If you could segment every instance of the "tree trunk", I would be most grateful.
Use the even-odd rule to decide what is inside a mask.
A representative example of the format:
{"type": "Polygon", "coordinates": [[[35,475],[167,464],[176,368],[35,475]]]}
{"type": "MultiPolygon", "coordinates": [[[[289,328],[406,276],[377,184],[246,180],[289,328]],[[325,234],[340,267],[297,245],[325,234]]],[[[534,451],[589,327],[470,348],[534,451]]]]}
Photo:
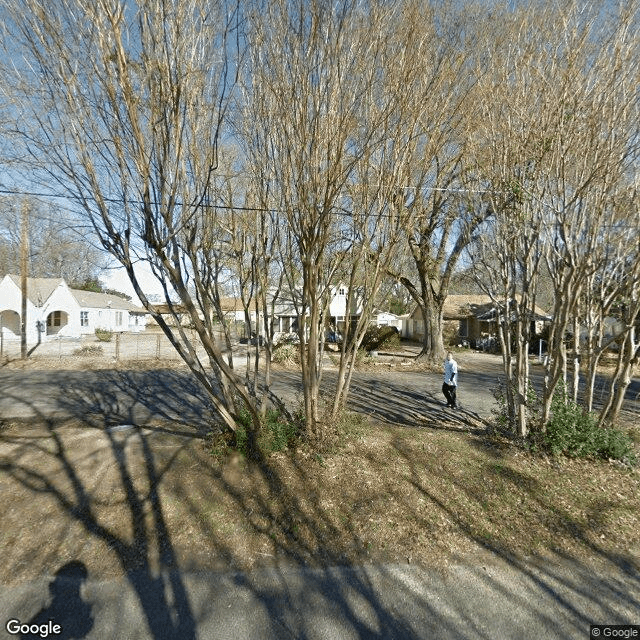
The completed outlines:
{"type": "Polygon", "coordinates": [[[443,337],[443,302],[436,301],[431,296],[423,295],[422,299],[421,310],[424,328],[424,332],[422,342],[422,350],[418,356],[418,360],[427,361],[434,363],[440,363],[444,360],[445,352],[443,337]]]}
{"type": "Polygon", "coordinates": [[[623,404],[627,388],[631,382],[633,369],[637,361],[637,353],[640,346],[635,340],[635,328],[632,326],[626,334],[623,344],[620,345],[620,351],[617,366],[611,384],[611,388],[607,402],[600,415],[598,425],[603,426],[607,424],[614,425],[618,417],[623,404]]]}

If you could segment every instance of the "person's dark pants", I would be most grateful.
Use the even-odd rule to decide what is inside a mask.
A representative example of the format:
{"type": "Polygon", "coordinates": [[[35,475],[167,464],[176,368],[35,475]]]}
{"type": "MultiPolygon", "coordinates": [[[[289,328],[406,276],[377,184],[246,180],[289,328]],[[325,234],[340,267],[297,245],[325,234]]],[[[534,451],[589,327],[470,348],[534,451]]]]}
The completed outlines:
{"type": "Polygon", "coordinates": [[[443,383],[442,390],[443,394],[444,394],[447,401],[447,406],[456,407],[456,386],[443,383]]]}

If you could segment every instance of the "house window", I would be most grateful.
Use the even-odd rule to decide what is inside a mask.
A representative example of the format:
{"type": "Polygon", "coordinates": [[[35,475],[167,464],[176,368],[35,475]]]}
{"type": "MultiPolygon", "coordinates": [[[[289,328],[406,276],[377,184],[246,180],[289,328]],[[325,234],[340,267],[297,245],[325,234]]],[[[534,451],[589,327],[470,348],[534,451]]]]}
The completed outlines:
{"type": "Polygon", "coordinates": [[[89,324],[89,312],[87,311],[81,311],[80,314],[80,325],[83,327],[87,327],[89,324]]]}
{"type": "Polygon", "coordinates": [[[60,327],[62,323],[61,311],[55,311],[48,315],[47,322],[47,326],[52,327],[60,327]]]}
{"type": "Polygon", "coordinates": [[[339,288],[339,295],[341,296],[345,296],[346,294],[346,289],[344,287],[340,287],[342,288],[339,288]]]}
{"type": "Polygon", "coordinates": [[[117,311],[115,315],[116,326],[121,326],[122,324],[123,319],[123,315],[121,311],[117,311]]]}

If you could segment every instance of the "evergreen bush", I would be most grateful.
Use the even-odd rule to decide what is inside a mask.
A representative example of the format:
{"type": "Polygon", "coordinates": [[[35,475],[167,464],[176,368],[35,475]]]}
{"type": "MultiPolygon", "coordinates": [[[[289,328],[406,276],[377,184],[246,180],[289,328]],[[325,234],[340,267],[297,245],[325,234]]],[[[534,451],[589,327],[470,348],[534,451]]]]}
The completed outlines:
{"type": "Polygon", "coordinates": [[[95,330],[95,334],[99,342],[109,342],[112,340],[113,332],[105,329],[97,328],[95,330]]]}
{"type": "Polygon", "coordinates": [[[370,326],[366,331],[361,344],[360,348],[366,351],[374,351],[382,349],[392,349],[400,347],[400,338],[397,328],[390,326],[370,326]]]}
{"type": "MultiPolygon", "coordinates": [[[[262,451],[268,453],[286,450],[294,444],[301,434],[304,426],[304,414],[300,411],[295,412],[290,420],[286,415],[276,408],[271,408],[266,412],[258,438],[258,445],[262,451]]],[[[242,409],[239,414],[239,419],[236,427],[234,448],[244,455],[247,455],[248,431],[251,427],[251,415],[247,409],[242,409]]]]}
{"type": "Polygon", "coordinates": [[[585,411],[567,396],[566,389],[560,388],[555,394],[552,402],[551,417],[540,436],[543,446],[554,455],[564,455],[577,458],[598,458],[624,460],[634,463],[633,442],[629,437],[614,427],[598,427],[596,416],[585,411]]]}

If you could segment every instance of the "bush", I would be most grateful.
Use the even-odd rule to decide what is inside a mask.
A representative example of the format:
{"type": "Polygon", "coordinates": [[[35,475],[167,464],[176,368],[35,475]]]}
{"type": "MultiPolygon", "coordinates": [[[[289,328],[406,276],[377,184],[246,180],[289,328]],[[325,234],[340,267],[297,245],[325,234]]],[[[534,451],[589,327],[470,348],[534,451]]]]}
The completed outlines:
{"type": "Polygon", "coordinates": [[[87,345],[82,347],[75,350],[73,354],[77,356],[89,357],[96,356],[102,356],[104,352],[102,346],[96,345],[87,345]]]}
{"type": "MultiPolygon", "coordinates": [[[[507,389],[504,381],[499,380],[497,385],[492,391],[492,395],[496,401],[497,407],[492,409],[493,419],[493,430],[499,434],[508,437],[512,437],[516,434],[515,424],[512,416],[510,416],[507,404],[507,389]]],[[[539,423],[539,416],[541,408],[540,400],[530,382],[527,391],[527,401],[526,405],[527,419],[527,424],[534,424],[539,423]]],[[[513,389],[513,394],[518,393],[514,384],[513,389]]],[[[535,443],[531,442],[530,446],[535,443]]]]}
{"type": "MultiPolygon", "coordinates": [[[[258,446],[262,452],[278,452],[289,448],[294,444],[302,433],[304,425],[304,415],[299,411],[294,412],[290,419],[278,409],[272,408],[266,412],[258,438],[258,446]]],[[[251,415],[247,409],[241,409],[235,433],[235,441],[231,445],[243,455],[247,455],[248,432],[251,426],[251,415]]]]}
{"type": "Polygon", "coordinates": [[[392,326],[370,326],[366,331],[360,348],[366,351],[373,351],[381,349],[392,349],[400,347],[400,338],[397,328],[392,326]]]}
{"type": "Polygon", "coordinates": [[[594,415],[586,412],[574,402],[568,398],[566,391],[563,387],[554,395],[551,412],[551,417],[546,426],[545,430],[538,436],[542,444],[552,455],[563,455],[579,458],[598,458],[624,460],[631,462],[635,461],[632,440],[622,432],[612,427],[602,428],[597,426],[597,421],[594,415]]]}
{"type": "Polygon", "coordinates": [[[271,361],[277,364],[291,366],[300,364],[300,354],[298,345],[285,342],[282,342],[273,349],[271,361]]]}
{"type": "Polygon", "coordinates": [[[95,330],[95,334],[99,342],[109,342],[112,340],[113,332],[109,331],[109,330],[97,328],[95,330]]]}

